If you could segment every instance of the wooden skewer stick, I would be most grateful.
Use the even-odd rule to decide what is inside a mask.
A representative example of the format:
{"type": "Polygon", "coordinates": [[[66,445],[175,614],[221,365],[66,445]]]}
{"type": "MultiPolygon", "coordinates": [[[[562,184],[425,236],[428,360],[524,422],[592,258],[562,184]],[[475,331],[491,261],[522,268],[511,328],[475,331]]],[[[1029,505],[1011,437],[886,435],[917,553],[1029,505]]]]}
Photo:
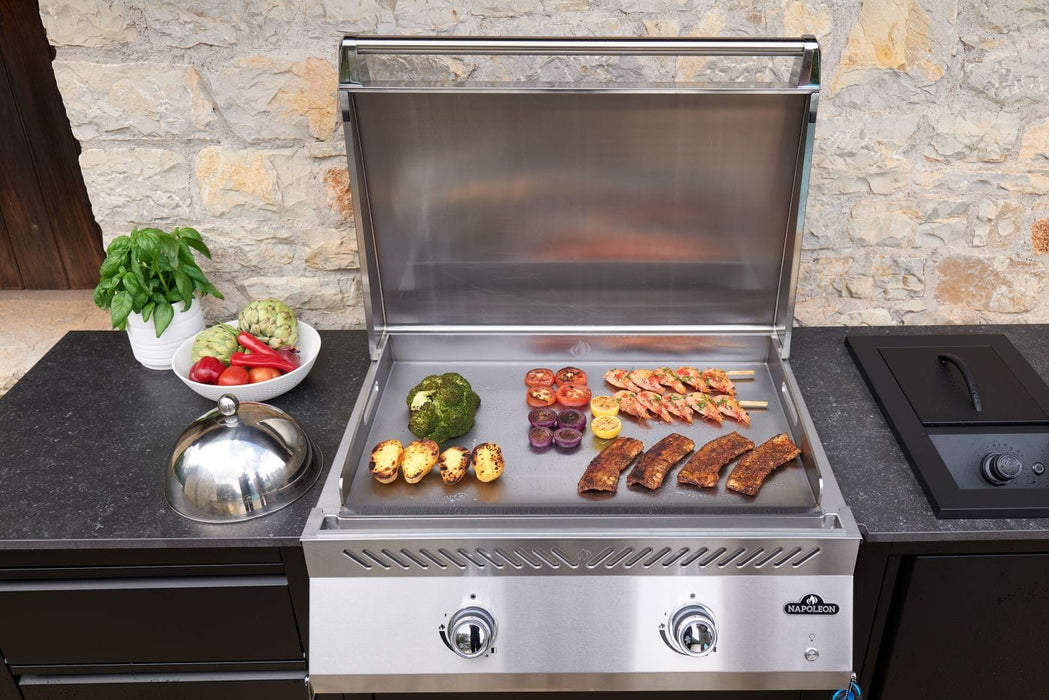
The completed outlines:
{"type": "Polygon", "coordinates": [[[746,409],[768,409],[768,401],[738,401],[739,406],[746,409]]]}
{"type": "Polygon", "coordinates": [[[751,377],[755,375],[755,370],[730,370],[725,372],[726,375],[730,377],[751,377]]]}

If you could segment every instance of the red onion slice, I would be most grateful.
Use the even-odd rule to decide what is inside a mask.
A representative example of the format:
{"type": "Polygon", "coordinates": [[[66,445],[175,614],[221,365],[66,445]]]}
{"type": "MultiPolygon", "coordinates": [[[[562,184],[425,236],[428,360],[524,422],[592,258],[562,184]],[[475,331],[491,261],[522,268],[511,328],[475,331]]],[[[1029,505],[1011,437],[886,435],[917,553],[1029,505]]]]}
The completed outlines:
{"type": "Polygon", "coordinates": [[[557,418],[557,422],[560,427],[566,428],[570,428],[581,431],[586,427],[586,417],[584,413],[575,409],[566,409],[559,414],[557,418]]]}
{"type": "Polygon", "coordinates": [[[572,428],[561,428],[553,432],[553,440],[556,445],[562,448],[568,449],[573,448],[579,445],[582,439],[582,434],[579,430],[572,428]]]}
{"type": "Polygon", "coordinates": [[[532,446],[540,449],[549,447],[554,437],[554,431],[547,427],[539,426],[533,426],[529,432],[529,441],[532,446]]]}
{"type": "Polygon", "coordinates": [[[533,427],[554,428],[557,424],[558,415],[555,410],[548,408],[537,408],[529,412],[528,417],[529,422],[533,427]]]}

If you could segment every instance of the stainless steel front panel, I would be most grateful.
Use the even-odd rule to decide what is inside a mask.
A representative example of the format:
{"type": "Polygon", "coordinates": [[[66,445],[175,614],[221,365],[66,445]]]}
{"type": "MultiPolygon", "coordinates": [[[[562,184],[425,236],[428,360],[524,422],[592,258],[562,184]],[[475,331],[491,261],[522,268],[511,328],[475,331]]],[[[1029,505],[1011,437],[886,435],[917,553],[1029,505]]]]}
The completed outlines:
{"type": "Polygon", "coordinates": [[[519,577],[477,577],[427,580],[424,591],[416,578],[351,579],[312,579],[310,633],[318,641],[310,649],[310,682],[318,692],[354,692],[476,690],[532,690],[797,689],[846,687],[851,669],[852,580],[850,575],[797,577],[703,576],[681,577],[583,576],[567,578],[519,577]],[[675,609],[694,602],[709,608],[718,623],[717,650],[699,659],[673,651],[661,637],[675,609]],[[442,643],[439,630],[457,610],[469,606],[481,606],[493,615],[498,631],[492,652],[475,659],[461,659],[442,643]],[[788,615],[783,607],[813,594],[840,607],[836,615],[788,615]],[[817,649],[816,661],[806,659],[806,649],[817,649]]]}

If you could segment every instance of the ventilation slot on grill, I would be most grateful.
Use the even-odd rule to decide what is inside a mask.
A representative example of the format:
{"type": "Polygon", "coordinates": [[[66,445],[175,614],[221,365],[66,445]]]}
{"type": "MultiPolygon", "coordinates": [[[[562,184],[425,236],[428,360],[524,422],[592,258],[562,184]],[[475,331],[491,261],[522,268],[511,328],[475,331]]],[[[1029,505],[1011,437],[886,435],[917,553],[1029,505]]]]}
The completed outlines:
{"type": "Polygon", "coordinates": [[[544,564],[529,557],[536,557],[540,556],[535,550],[531,550],[530,554],[525,552],[518,548],[514,548],[513,552],[528,565],[535,569],[542,569],[544,564]]]}
{"type": "Polygon", "coordinates": [[[775,549],[766,556],[763,557],[754,564],[755,568],[760,568],[776,557],[784,551],[781,547],[778,547],[775,549]]]}
{"type": "Polygon", "coordinates": [[[610,569],[615,567],[634,551],[633,547],[628,547],[612,557],[605,563],[605,567],[610,569]]]}
{"type": "Polygon", "coordinates": [[[758,557],[764,553],[764,548],[759,548],[736,563],[737,568],[741,568],[746,566],[752,562],[758,557]]]}
{"type": "Polygon", "coordinates": [[[791,550],[784,556],[773,562],[772,566],[775,568],[779,568],[785,564],[799,553],[802,551],[800,547],[796,547],[791,550]]]}
{"type": "Polygon", "coordinates": [[[400,553],[402,555],[410,561],[417,567],[425,570],[429,568],[429,565],[425,562],[418,558],[406,549],[401,548],[400,553]]]}
{"type": "Polygon", "coordinates": [[[681,567],[688,567],[707,552],[709,551],[707,547],[702,547],[691,554],[684,559],[681,563],[681,567]]]}
{"type": "MultiPolygon", "coordinates": [[[[493,554],[499,557],[515,569],[521,569],[524,565],[512,556],[508,554],[500,548],[496,548],[493,554]]],[[[484,556],[488,557],[486,550],[477,550],[484,556]]]]}
{"type": "Polygon", "coordinates": [[[669,547],[662,548],[651,557],[646,560],[643,564],[644,568],[649,568],[660,561],[671,551],[669,547]]]}
{"type": "Polygon", "coordinates": [[[735,559],[746,552],[746,548],[740,547],[728,556],[718,561],[717,566],[721,569],[729,564],[735,559]]]}
{"type": "Polygon", "coordinates": [[[557,548],[552,548],[550,551],[555,557],[571,569],[575,569],[579,566],[575,561],[571,560],[564,552],[557,548]]]}
{"type": "MultiPolygon", "coordinates": [[[[433,563],[441,569],[447,569],[447,563],[438,558],[427,549],[420,549],[419,554],[433,563]]],[[[461,568],[466,568],[457,564],[455,564],[461,568]]]]}
{"type": "Polygon", "coordinates": [[[458,554],[478,568],[484,568],[485,564],[462,548],[456,550],[458,554]]]}
{"type": "Polygon", "coordinates": [[[467,562],[458,560],[452,553],[442,547],[438,551],[443,557],[461,570],[465,570],[467,567],[467,562]]]}
{"type": "Polygon", "coordinates": [[[645,547],[623,563],[624,567],[629,568],[634,566],[653,550],[649,547],[645,547]]]}
{"type": "Polygon", "coordinates": [[[716,560],[724,554],[727,550],[726,548],[722,547],[714,551],[710,555],[699,561],[698,565],[700,568],[704,568],[716,560]]]}
{"type": "Polygon", "coordinates": [[[791,564],[792,567],[796,568],[801,566],[821,552],[820,547],[815,547],[794,560],[791,564]]]}
{"type": "Polygon", "coordinates": [[[384,569],[388,570],[391,568],[391,564],[387,561],[378,557],[378,556],[369,550],[367,549],[362,551],[363,555],[384,569]]]}
{"type": "Polygon", "coordinates": [[[531,551],[532,555],[539,559],[541,563],[534,566],[538,569],[544,566],[555,569],[560,569],[560,564],[554,559],[553,555],[549,557],[539,550],[533,549],[531,551]]]}
{"type": "Polygon", "coordinates": [[[662,562],[662,566],[665,568],[672,566],[672,565],[689,552],[689,548],[681,548],[675,552],[662,562]]]}
{"type": "Polygon", "coordinates": [[[405,570],[410,568],[409,564],[398,559],[396,555],[392,552],[387,549],[382,549],[382,554],[386,556],[390,560],[401,568],[405,570]]]}
{"type": "Polygon", "coordinates": [[[358,556],[349,550],[344,550],[343,555],[366,570],[372,569],[372,565],[358,557],[358,556]]]}
{"type": "Polygon", "coordinates": [[[609,547],[604,550],[591,559],[586,564],[587,568],[595,568],[599,566],[601,562],[615,551],[614,548],[609,547]]]}

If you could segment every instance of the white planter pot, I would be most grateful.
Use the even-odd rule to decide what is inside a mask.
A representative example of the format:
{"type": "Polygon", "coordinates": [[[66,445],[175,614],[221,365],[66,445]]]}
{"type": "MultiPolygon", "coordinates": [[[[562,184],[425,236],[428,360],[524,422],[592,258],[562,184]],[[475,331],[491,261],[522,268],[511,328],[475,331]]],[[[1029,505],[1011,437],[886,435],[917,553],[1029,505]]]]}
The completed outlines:
{"type": "Polygon", "coordinates": [[[187,339],[194,336],[206,328],[198,299],[194,299],[188,311],[183,311],[183,302],[175,302],[173,319],[160,338],[157,338],[153,318],[145,322],[140,313],[133,313],[128,316],[126,330],[134,356],[142,365],[150,369],[161,370],[170,369],[172,357],[179,346],[187,339]]]}

